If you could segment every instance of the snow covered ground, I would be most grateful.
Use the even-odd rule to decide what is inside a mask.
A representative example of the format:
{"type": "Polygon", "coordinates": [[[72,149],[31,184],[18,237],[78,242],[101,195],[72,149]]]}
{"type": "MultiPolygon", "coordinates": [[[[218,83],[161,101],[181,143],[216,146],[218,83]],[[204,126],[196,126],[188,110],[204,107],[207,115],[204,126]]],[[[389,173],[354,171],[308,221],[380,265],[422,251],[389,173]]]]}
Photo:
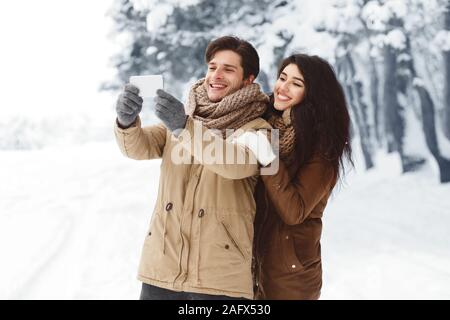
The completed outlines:
{"type": "Polygon", "coordinates": [[[322,299],[450,299],[450,184],[443,185],[438,183],[436,173],[428,166],[415,173],[400,175],[400,162],[396,155],[390,156],[381,155],[376,159],[378,169],[366,173],[350,174],[347,185],[338,192],[330,202],[325,212],[323,233],[322,250],[324,269],[324,284],[322,299]]]}
{"type": "MultiPolygon", "coordinates": [[[[137,161],[124,158],[113,141],[29,151],[0,151],[0,250],[1,254],[0,277],[0,299],[138,299],[140,286],[136,276],[141,247],[156,197],[159,174],[159,160],[137,161]]],[[[450,299],[450,185],[439,185],[427,168],[417,173],[400,176],[397,158],[384,156],[378,160],[381,169],[368,173],[350,174],[345,185],[330,201],[325,213],[322,247],[324,271],[323,299],[450,299]]]]}

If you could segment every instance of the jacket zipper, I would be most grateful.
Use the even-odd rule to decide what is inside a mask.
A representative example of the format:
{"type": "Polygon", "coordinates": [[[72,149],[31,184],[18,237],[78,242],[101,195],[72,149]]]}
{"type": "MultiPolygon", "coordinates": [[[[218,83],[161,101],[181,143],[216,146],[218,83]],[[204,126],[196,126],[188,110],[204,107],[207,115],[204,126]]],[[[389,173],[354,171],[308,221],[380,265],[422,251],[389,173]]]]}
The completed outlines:
{"type": "MultiPolygon", "coordinates": [[[[181,241],[181,246],[178,264],[179,266],[179,271],[172,283],[173,287],[175,284],[178,279],[182,274],[182,262],[183,252],[185,244],[182,233],[182,229],[183,221],[185,214],[184,214],[186,202],[186,199],[184,199],[183,204],[182,211],[181,213],[179,226],[180,226],[179,230],[181,241]]],[[[191,164],[189,174],[189,181],[191,180],[193,171],[194,171],[193,166],[192,164],[191,164]]],[[[194,159],[192,155],[191,157],[191,163],[195,163],[194,162],[194,159]]],[[[198,180],[194,188],[196,189],[198,184],[198,180]]],[[[195,196],[195,191],[194,194],[195,196]]]]}

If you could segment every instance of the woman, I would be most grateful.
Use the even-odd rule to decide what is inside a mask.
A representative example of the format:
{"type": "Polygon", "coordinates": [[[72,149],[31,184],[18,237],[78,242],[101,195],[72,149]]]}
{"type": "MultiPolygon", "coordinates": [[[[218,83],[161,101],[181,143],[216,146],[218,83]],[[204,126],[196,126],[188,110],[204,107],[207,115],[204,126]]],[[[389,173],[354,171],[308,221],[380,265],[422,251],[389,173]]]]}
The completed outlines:
{"type": "Polygon", "coordinates": [[[255,225],[255,299],[319,299],[322,283],[322,274],[320,242],[322,226],[321,218],[329,197],[340,176],[346,157],[351,163],[351,150],[349,140],[350,120],[343,91],[330,65],[320,57],[297,54],[284,59],[278,71],[278,76],[266,118],[273,128],[279,130],[280,152],[279,170],[276,174],[262,176],[256,188],[255,195],[257,206],[255,225]]]}

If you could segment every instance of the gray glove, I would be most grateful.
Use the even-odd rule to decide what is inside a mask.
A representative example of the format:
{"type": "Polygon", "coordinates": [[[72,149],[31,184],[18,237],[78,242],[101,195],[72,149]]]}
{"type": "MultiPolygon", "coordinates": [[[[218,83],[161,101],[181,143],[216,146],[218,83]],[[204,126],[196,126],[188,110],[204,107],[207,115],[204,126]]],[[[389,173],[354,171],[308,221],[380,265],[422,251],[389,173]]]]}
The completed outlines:
{"type": "Polygon", "coordinates": [[[183,129],[186,123],[187,117],[185,113],[183,103],[181,102],[171,95],[165,92],[164,90],[158,89],[156,93],[158,94],[154,99],[156,103],[155,109],[155,113],[163,122],[168,129],[176,136],[182,131],[177,129],[183,129]]]}
{"type": "Polygon", "coordinates": [[[139,95],[138,97],[139,89],[131,84],[126,84],[123,91],[119,96],[116,105],[117,118],[120,125],[125,128],[131,126],[135,121],[142,108],[143,100],[139,95]]]}

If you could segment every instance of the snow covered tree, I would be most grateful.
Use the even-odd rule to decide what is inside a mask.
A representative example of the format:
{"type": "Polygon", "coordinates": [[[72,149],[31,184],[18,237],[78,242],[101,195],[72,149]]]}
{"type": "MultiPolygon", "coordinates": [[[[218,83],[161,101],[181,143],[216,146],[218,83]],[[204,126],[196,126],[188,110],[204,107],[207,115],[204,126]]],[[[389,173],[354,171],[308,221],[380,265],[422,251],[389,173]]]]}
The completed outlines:
{"type": "Polygon", "coordinates": [[[382,99],[384,111],[384,120],[385,130],[388,152],[397,151],[400,156],[403,172],[414,170],[416,166],[423,163],[424,159],[410,154],[410,152],[405,144],[407,140],[406,124],[407,113],[411,113],[411,106],[408,100],[409,80],[408,71],[404,63],[411,57],[405,52],[405,38],[403,30],[404,4],[394,1],[366,1],[362,9],[361,20],[366,28],[372,31],[372,42],[381,49],[378,52],[382,54],[383,70],[383,82],[382,99]]]}
{"type": "MultiPolygon", "coordinates": [[[[264,14],[271,0],[229,1],[202,0],[194,1],[165,0],[158,1],[121,0],[112,14],[118,26],[117,33],[127,32],[132,35],[123,53],[115,58],[115,64],[119,72],[119,82],[126,83],[131,74],[164,74],[165,86],[168,90],[175,92],[180,96],[186,85],[204,76],[206,69],[204,58],[204,54],[207,44],[214,38],[227,34],[239,34],[240,28],[255,28],[259,24],[264,24],[264,14]]],[[[256,36],[256,32],[246,32],[246,39],[256,36]]],[[[114,85],[109,87],[114,90],[114,85]]]]}
{"type": "MultiPolygon", "coordinates": [[[[385,73],[384,96],[384,101],[387,112],[386,117],[389,130],[392,134],[394,145],[400,155],[404,172],[413,170],[424,162],[423,155],[406,153],[405,141],[406,125],[411,127],[416,117],[409,117],[407,113],[411,113],[418,104],[423,133],[427,148],[438,164],[441,183],[450,181],[450,161],[441,154],[436,132],[435,107],[429,90],[416,69],[415,57],[412,51],[412,41],[425,25],[425,15],[430,13],[429,8],[425,8],[422,2],[414,0],[402,1],[392,0],[390,1],[371,1],[366,4],[364,15],[366,19],[370,19],[374,30],[379,30],[382,35],[385,73]],[[415,95],[419,98],[414,99],[415,95]]],[[[430,0],[429,5],[434,3],[434,7],[437,8],[437,2],[430,0]]],[[[413,142],[409,141],[410,147],[413,142]]],[[[417,132],[412,136],[416,136],[417,132]]]]}
{"type": "Polygon", "coordinates": [[[444,81],[443,118],[443,124],[444,132],[447,138],[450,139],[450,0],[446,0],[445,10],[444,15],[444,30],[441,31],[439,37],[443,38],[442,41],[442,45],[444,69],[444,81]]]}
{"type": "Polygon", "coordinates": [[[363,99],[362,100],[363,94],[362,82],[357,78],[355,64],[350,52],[346,51],[344,55],[337,60],[337,66],[338,73],[342,81],[343,87],[347,97],[348,103],[351,108],[352,119],[355,121],[359,132],[360,143],[366,169],[370,169],[374,166],[371,136],[370,130],[367,119],[367,106],[363,99]]]}
{"type": "Polygon", "coordinates": [[[108,83],[102,84],[102,89],[107,90],[118,90],[124,83],[128,82],[129,77],[140,73],[147,69],[148,65],[146,59],[144,44],[148,42],[146,31],[146,16],[147,12],[136,10],[131,0],[117,0],[110,10],[110,15],[115,23],[113,31],[115,35],[120,35],[122,41],[126,43],[122,51],[111,58],[112,62],[117,70],[117,78],[108,83]]]}
{"type": "Polygon", "coordinates": [[[417,170],[431,154],[438,164],[441,182],[448,181],[448,144],[443,143],[442,138],[449,135],[450,105],[449,81],[450,75],[449,0],[327,0],[318,15],[324,18],[316,20],[308,14],[318,5],[310,1],[282,0],[238,0],[230,1],[196,0],[117,0],[110,12],[116,23],[116,35],[124,41],[124,50],[112,59],[118,71],[117,79],[105,85],[103,89],[117,89],[134,74],[164,74],[165,88],[180,98],[190,84],[205,75],[204,51],[210,40],[225,35],[235,35],[251,42],[259,52],[261,71],[257,80],[266,92],[270,92],[274,84],[278,65],[283,58],[295,52],[318,54],[334,64],[347,96],[354,126],[366,168],[375,166],[373,157],[378,148],[398,152],[404,172],[417,170]],[[439,19],[445,17],[444,30],[439,19]]]}
{"type": "MultiPolygon", "coordinates": [[[[357,55],[362,46],[368,45],[366,36],[368,32],[362,23],[360,18],[362,5],[356,1],[334,1],[332,5],[332,18],[326,17],[316,25],[316,30],[320,32],[326,32],[336,39],[335,54],[335,64],[338,75],[342,82],[343,87],[350,108],[352,120],[356,125],[357,132],[359,136],[359,142],[363,156],[365,167],[367,169],[374,167],[373,156],[374,149],[373,144],[374,140],[373,136],[376,131],[374,123],[377,116],[374,111],[369,117],[370,112],[366,97],[366,91],[370,92],[371,101],[373,105],[371,110],[377,110],[378,104],[378,78],[376,73],[371,74],[371,86],[364,85],[362,77],[363,72],[358,71],[358,67],[355,61],[364,59],[357,55]]],[[[373,59],[369,57],[369,64],[375,69],[373,59]]]]}

